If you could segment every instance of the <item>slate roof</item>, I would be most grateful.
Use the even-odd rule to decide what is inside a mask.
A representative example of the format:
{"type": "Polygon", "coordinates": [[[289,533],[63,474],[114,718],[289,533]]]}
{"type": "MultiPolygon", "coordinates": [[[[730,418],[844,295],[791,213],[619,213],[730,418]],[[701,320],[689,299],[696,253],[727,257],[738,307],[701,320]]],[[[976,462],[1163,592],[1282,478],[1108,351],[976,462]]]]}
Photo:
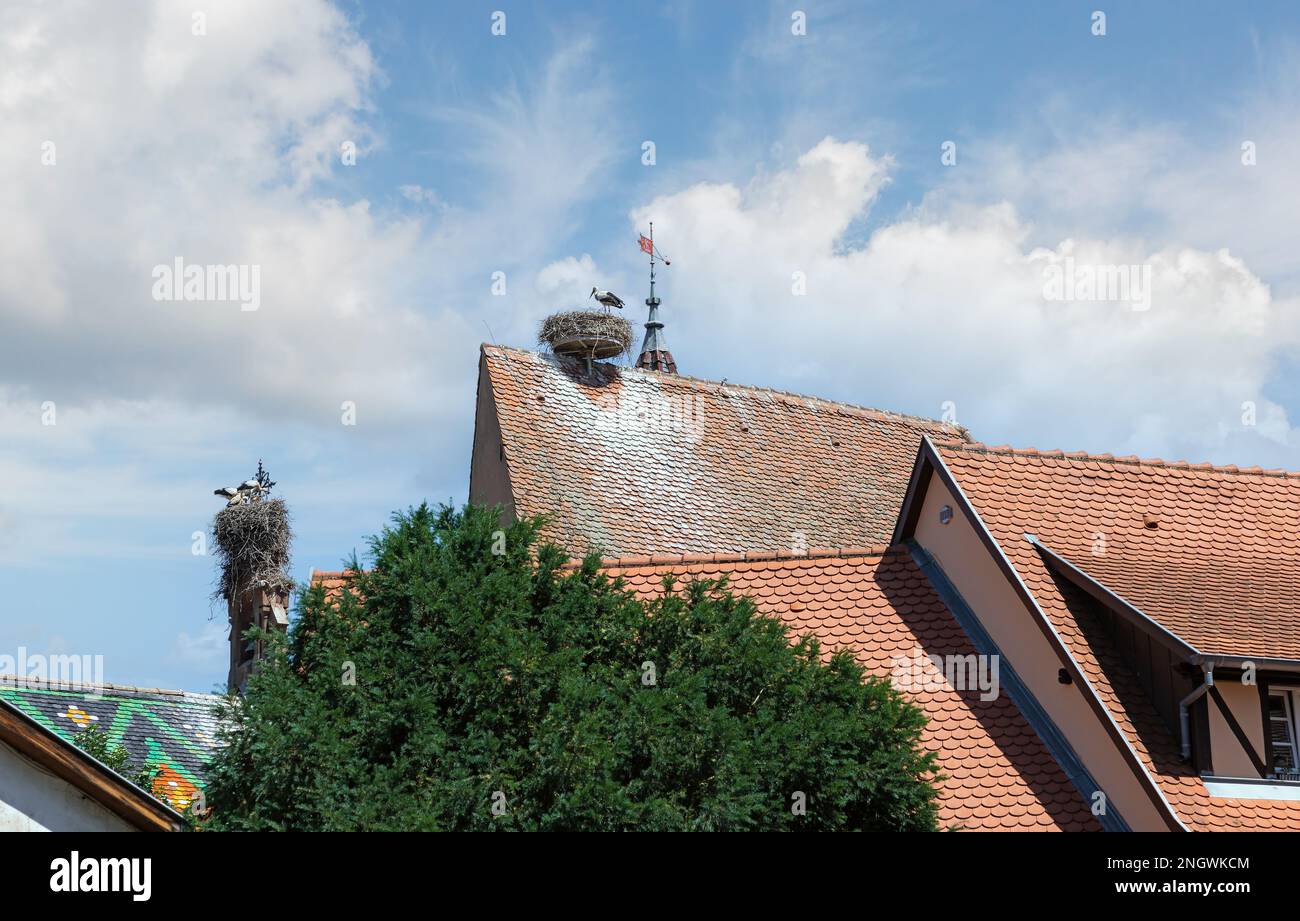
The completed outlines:
{"type": "Polygon", "coordinates": [[[553,516],[545,535],[578,556],[593,549],[605,556],[645,553],[778,551],[885,544],[890,538],[922,434],[964,440],[965,430],[941,422],[776,391],[596,363],[589,375],[579,360],[484,344],[481,357],[495,401],[517,514],[553,516]]]}
{"type": "Polygon", "coordinates": [[[93,724],[107,733],[111,743],[126,747],[133,763],[160,770],[155,780],[155,791],[165,796],[173,807],[183,812],[196,792],[204,787],[204,766],[217,744],[216,695],[105,684],[98,689],[76,684],[56,684],[12,676],[0,676],[0,696],[43,726],[70,742],[78,731],[93,724]]]}
{"type": "MultiPolygon", "coordinates": [[[[662,592],[662,578],[671,573],[681,582],[726,576],[732,589],[752,598],[760,612],[782,618],[796,635],[815,634],[826,654],[847,647],[873,675],[892,676],[896,657],[974,655],[974,647],[904,547],[855,550],[801,557],[704,555],[623,559],[607,562],[607,571],[624,579],[630,589],[643,598],[662,592]]],[[[905,691],[924,711],[929,721],[922,735],[925,747],[936,752],[942,777],[938,782],[940,826],[979,830],[1101,830],[1085,801],[1005,692],[985,702],[977,689],[958,691],[942,680],[905,691]]]]}
{"type": "Polygon", "coordinates": [[[1294,524],[1300,516],[1300,478],[1293,474],[1100,456],[951,444],[935,446],[939,456],[1180,818],[1191,829],[1300,830],[1300,802],[1212,798],[1194,770],[1179,759],[1179,745],[1103,627],[1094,602],[1052,574],[1042,555],[1024,536],[1026,531],[1200,650],[1228,654],[1290,656],[1296,651],[1300,613],[1294,600],[1300,544],[1294,524]],[[1238,583],[1246,563],[1292,573],[1289,589],[1278,594],[1262,579],[1238,583]],[[1148,514],[1159,523],[1153,531],[1144,524],[1148,514]],[[1098,533],[1106,540],[1092,552],[1098,533]]]}

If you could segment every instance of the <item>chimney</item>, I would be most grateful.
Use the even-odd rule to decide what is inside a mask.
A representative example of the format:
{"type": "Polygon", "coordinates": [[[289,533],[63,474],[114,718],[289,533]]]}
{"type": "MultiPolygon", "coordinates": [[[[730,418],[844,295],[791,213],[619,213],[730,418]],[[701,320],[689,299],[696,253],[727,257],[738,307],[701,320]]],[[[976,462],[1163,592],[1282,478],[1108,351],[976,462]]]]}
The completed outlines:
{"type": "Polygon", "coordinates": [[[649,308],[648,318],[645,327],[646,331],[641,351],[636,363],[636,367],[647,370],[676,374],[677,370],[674,358],[668,348],[666,338],[662,332],[664,325],[658,318],[658,308],[661,300],[653,295],[645,300],[649,308]]]}
{"type": "Polygon", "coordinates": [[[286,632],[288,626],[289,592],[286,586],[259,582],[249,585],[228,600],[228,611],[230,623],[230,663],[228,675],[228,690],[242,693],[253,670],[265,654],[265,640],[245,638],[245,633],[254,626],[268,632],[286,632]]]}

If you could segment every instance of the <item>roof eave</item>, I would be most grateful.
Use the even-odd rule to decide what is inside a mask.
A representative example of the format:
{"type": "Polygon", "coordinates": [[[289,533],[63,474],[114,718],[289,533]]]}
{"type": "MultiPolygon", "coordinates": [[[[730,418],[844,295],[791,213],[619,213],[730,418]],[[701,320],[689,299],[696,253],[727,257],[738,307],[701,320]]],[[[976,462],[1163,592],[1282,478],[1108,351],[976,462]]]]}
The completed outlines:
{"type": "Polygon", "coordinates": [[[1041,553],[1049,568],[1102,604],[1122,617],[1146,635],[1177,654],[1190,665],[1199,666],[1203,664],[1220,665],[1239,665],[1251,663],[1257,666],[1300,669],[1300,659],[1277,657],[1252,656],[1248,654],[1202,651],[1158,622],[1136,605],[1046,545],[1034,535],[1026,533],[1024,538],[1041,553]]]}
{"type": "Polygon", "coordinates": [[[1152,618],[1135,605],[1044,544],[1034,534],[1026,533],[1025,538],[1041,555],[1048,567],[1107,608],[1116,612],[1145,634],[1175,653],[1189,663],[1198,664],[1207,658],[1202,652],[1152,618]]]}

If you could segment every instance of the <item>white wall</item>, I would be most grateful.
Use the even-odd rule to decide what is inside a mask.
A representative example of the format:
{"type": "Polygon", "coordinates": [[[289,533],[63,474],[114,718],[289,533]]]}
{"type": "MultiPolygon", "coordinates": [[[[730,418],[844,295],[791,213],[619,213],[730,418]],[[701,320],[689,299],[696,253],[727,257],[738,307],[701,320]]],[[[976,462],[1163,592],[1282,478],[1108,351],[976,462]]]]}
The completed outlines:
{"type": "Polygon", "coordinates": [[[0,831],[134,831],[130,824],[86,796],[74,786],[47,771],[7,745],[0,743],[0,831]]]}
{"type": "MultiPolygon", "coordinates": [[[[1258,774],[1249,754],[1243,749],[1216,704],[1210,703],[1211,752],[1214,774],[1219,776],[1253,778],[1258,774]]],[[[1237,682],[1216,680],[1216,686],[1258,755],[1267,762],[1268,753],[1263,744],[1263,728],[1260,697],[1258,687],[1237,682]]]]}

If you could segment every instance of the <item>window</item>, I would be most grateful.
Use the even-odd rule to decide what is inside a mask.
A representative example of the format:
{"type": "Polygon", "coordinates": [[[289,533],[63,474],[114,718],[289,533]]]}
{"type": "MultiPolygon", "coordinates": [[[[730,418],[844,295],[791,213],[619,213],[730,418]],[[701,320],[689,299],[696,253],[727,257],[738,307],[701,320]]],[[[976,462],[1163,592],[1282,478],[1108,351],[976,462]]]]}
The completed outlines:
{"type": "Polygon", "coordinates": [[[1274,777],[1285,779],[1300,780],[1300,752],[1297,747],[1297,740],[1300,736],[1297,731],[1297,717],[1300,713],[1300,689],[1284,688],[1269,688],[1269,714],[1271,768],[1274,777]]]}

